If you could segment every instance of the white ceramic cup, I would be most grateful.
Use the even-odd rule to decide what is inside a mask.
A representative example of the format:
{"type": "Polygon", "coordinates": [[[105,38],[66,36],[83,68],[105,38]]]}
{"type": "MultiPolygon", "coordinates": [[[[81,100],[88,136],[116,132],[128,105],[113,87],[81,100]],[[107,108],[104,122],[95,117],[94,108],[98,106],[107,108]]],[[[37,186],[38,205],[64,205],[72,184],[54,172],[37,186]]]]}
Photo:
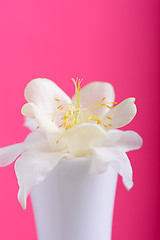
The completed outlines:
{"type": "Polygon", "coordinates": [[[37,229],[38,237],[39,240],[111,240],[112,219],[117,179],[117,173],[109,166],[108,171],[102,174],[95,174],[93,175],[89,174],[90,160],[89,158],[76,158],[78,159],[66,160],[68,159],[62,160],[47,178],[47,179],[34,188],[31,194],[32,203],[34,212],[37,229]]]}

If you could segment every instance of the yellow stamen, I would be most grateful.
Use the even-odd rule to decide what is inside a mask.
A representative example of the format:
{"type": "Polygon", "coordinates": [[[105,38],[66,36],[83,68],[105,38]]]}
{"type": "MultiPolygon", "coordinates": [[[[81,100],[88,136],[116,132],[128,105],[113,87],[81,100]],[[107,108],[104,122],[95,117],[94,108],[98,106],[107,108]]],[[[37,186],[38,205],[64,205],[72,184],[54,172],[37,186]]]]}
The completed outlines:
{"type": "Polygon", "coordinates": [[[63,126],[65,126],[65,122],[59,126],[59,128],[63,126]]]}
{"type": "MultiPolygon", "coordinates": [[[[108,121],[103,118],[101,118],[94,114],[98,111],[98,115],[100,113],[99,108],[105,107],[110,108],[108,109],[114,108],[113,104],[116,104],[116,102],[109,102],[105,101],[107,97],[104,97],[100,100],[91,105],[89,108],[81,108],[80,103],[81,87],[80,85],[83,79],[79,79],[79,78],[76,79],[72,78],[72,80],[75,86],[75,103],[66,103],[65,101],[55,98],[55,101],[60,102],[60,104],[57,108],[57,109],[52,118],[52,122],[57,114],[60,113],[64,113],[64,116],[60,117],[63,122],[62,123],[59,127],[60,128],[64,126],[66,130],[66,131],[75,125],[80,124],[78,123],[89,122],[94,121],[96,124],[101,125],[100,124],[107,128],[112,125],[107,122],[108,121]]],[[[111,121],[112,119],[113,118],[104,115],[107,119],[111,121]]],[[[58,143],[59,139],[58,139],[56,143],[58,143]]]]}
{"type": "Polygon", "coordinates": [[[56,144],[58,144],[61,138],[61,136],[56,142],[56,144]]]}
{"type": "Polygon", "coordinates": [[[69,125],[66,127],[66,131],[70,128],[72,127],[69,125]]]}
{"type": "Polygon", "coordinates": [[[95,119],[93,120],[98,122],[96,123],[98,124],[102,124],[102,122],[99,118],[97,118],[95,119]]]}
{"type": "Polygon", "coordinates": [[[107,105],[105,106],[109,108],[109,109],[114,108],[115,108],[115,106],[111,106],[107,105]]]}
{"type": "Polygon", "coordinates": [[[112,120],[112,118],[107,116],[105,117],[109,119],[112,120]]]}
{"type": "Polygon", "coordinates": [[[61,105],[56,108],[59,109],[63,106],[61,105]]]}
{"type": "Polygon", "coordinates": [[[105,100],[106,98],[107,97],[103,97],[101,101],[101,102],[105,100]]]}
{"type": "Polygon", "coordinates": [[[37,126],[36,129],[39,129],[40,127],[41,126],[37,126]]]}
{"type": "Polygon", "coordinates": [[[82,77],[82,79],[78,79],[77,77],[76,81],[73,77],[72,80],[75,86],[75,90],[76,100],[76,108],[79,108],[80,106],[80,89],[81,91],[80,85],[83,79],[82,77]]]}
{"type": "Polygon", "coordinates": [[[67,120],[65,119],[69,117],[65,115],[65,116],[60,119],[63,120],[67,120]]]}

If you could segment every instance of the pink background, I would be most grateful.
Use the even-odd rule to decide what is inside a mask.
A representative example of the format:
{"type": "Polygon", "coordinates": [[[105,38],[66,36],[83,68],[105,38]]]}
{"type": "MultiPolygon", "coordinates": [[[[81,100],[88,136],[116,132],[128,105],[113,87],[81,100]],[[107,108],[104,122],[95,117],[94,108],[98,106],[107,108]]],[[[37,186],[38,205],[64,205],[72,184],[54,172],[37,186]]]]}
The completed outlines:
{"type": "MultiPolygon", "coordinates": [[[[159,109],[159,101],[158,97],[159,89],[159,36],[159,15],[160,5],[158,0],[96,0],[84,0],[78,1],[72,0],[48,1],[36,0],[19,0],[9,1],[0,1],[0,77],[1,81],[0,94],[0,147],[22,141],[29,131],[23,127],[23,118],[19,112],[25,101],[23,95],[26,84],[32,79],[38,77],[47,77],[54,81],[71,96],[75,90],[70,77],[85,77],[82,86],[92,81],[108,81],[114,85],[118,102],[133,96],[137,98],[138,113],[133,122],[124,129],[137,131],[144,138],[144,144],[142,149],[129,154],[134,172],[134,188],[128,193],[123,186],[120,177],[118,184],[113,225],[113,240],[128,240],[143,239],[148,240],[152,239],[156,240],[160,238],[159,225],[160,216],[159,173],[160,165],[158,157],[159,109]]],[[[0,239],[32,240],[37,239],[30,199],[28,201],[27,211],[23,212],[17,198],[18,187],[13,164],[9,167],[0,169],[0,239]]]]}

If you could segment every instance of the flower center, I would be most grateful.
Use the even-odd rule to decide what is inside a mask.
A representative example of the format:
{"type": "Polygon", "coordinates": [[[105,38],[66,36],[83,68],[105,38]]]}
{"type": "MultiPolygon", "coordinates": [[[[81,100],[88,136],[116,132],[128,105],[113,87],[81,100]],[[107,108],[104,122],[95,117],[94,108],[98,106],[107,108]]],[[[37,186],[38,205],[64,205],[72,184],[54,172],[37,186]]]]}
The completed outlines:
{"type": "Polygon", "coordinates": [[[110,122],[111,122],[111,118],[105,115],[101,114],[102,118],[96,115],[96,113],[97,109],[99,114],[99,108],[101,107],[114,108],[113,106],[110,106],[110,104],[116,104],[116,102],[105,102],[106,97],[104,97],[100,100],[96,102],[88,108],[82,108],[80,104],[80,95],[81,89],[80,85],[83,79],[76,79],[76,81],[73,77],[72,80],[75,86],[75,92],[76,102],[74,103],[69,104],[62,101],[58,99],[54,99],[59,102],[60,102],[60,104],[57,108],[57,110],[53,117],[52,121],[54,121],[55,116],[59,113],[63,113],[64,114],[62,118],[60,119],[64,122],[58,128],[63,127],[67,130],[77,124],[85,122],[95,122],[98,124],[103,125],[106,129],[108,126],[112,126],[110,122]]]}

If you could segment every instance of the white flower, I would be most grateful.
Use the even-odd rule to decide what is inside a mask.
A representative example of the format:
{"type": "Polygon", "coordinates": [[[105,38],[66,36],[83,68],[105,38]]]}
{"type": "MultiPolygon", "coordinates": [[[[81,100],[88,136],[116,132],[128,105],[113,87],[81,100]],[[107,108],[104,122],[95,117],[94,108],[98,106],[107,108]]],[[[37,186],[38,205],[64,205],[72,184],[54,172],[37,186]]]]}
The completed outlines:
{"type": "Polygon", "coordinates": [[[25,97],[28,103],[22,107],[22,114],[27,117],[25,123],[33,132],[29,134],[24,142],[0,149],[0,166],[7,166],[16,159],[15,166],[15,170],[19,185],[18,198],[23,208],[26,209],[26,201],[27,197],[33,188],[47,177],[50,172],[54,169],[60,160],[67,161],[81,157],[85,157],[89,158],[91,163],[90,168],[90,173],[102,173],[107,171],[108,165],[112,167],[120,174],[127,189],[129,189],[133,186],[132,177],[132,169],[128,158],[125,152],[140,148],[142,144],[142,139],[136,132],[130,131],[121,131],[116,129],[128,124],[134,117],[136,113],[136,107],[134,103],[135,99],[131,98],[126,99],[117,106],[113,107],[115,94],[111,84],[103,82],[93,82],[81,89],[80,86],[81,81],[72,79],[75,85],[76,93],[72,100],[53,82],[47,79],[35,79],[28,84],[25,90],[25,97]]]}

